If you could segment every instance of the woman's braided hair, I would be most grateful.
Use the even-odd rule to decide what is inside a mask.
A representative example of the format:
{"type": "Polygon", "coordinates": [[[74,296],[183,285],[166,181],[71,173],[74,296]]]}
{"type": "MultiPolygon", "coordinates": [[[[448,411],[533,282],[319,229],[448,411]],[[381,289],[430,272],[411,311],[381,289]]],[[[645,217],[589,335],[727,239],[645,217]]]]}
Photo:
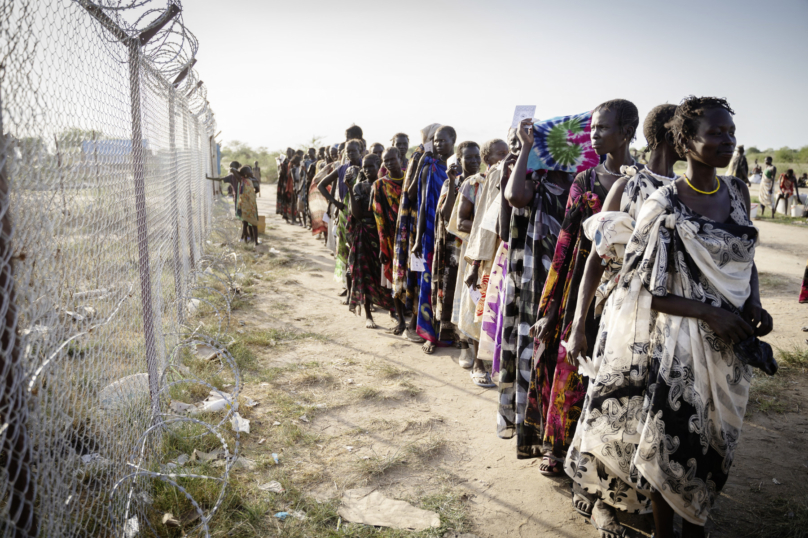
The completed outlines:
{"type": "Polygon", "coordinates": [[[643,133],[646,139],[648,150],[653,151],[665,142],[665,137],[669,130],[667,124],[673,117],[677,108],[674,104],[663,104],[655,107],[650,111],[644,121],[643,128],[643,133]]]}
{"type": "Polygon", "coordinates": [[[714,97],[697,97],[692,95],[683,99],[677,108],[673,117],[665,126],[671,131],[674,136],[674,141],[675,147],[680,157],[685,158],[686,150],[686,142],[692,139],[697,132],[698,120],[703,115],[706,110],[717,108],[721,108],[734,115],[734,111],[730,106],[726,99],[714,97]]]}
{"type": "Polygon", "coordinates": [[[634,140],[639,122],[639,113],[637,107],[630,101],[623,99],[615,99],[602,103],[596,107],[594,111],[603,111],[612,110],[616,113],[618,121],[618,126],[622,132],[628,126],[630,133],[630,140],[634,140]]]}

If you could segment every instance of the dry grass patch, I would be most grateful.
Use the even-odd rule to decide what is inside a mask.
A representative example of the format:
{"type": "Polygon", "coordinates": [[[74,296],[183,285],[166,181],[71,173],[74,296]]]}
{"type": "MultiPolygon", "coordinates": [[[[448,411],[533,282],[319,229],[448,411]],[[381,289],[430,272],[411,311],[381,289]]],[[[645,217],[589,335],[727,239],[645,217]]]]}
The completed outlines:
{"type": "Polygon", "coordinates": [[[778,349],[777,358],[780,367],[778,373],[773,376],[769,376],[755,369],[750,389],[749,401],[760,411],[766,413],[776,413],[780,414],[790,411],[798,412],[802,402],[795,400],[788,390],[795,384],[802,384],[805,380],[806,367],[808,367],[808,348],[795,347],[787,350],[778,349]]]}
{"type": "Polygon", "coordinates": [[[427,431],[431,431],[436,427],[444,423],[443,419],[439,417],[431,417],[427,420],[407,420],[400,432],[403,433],[408,431],[421,433],[427,431]]]}
{"type": "Polygon", "coordinates": [[[380,377],[383,379],[391,380],[411,375],[411,372],[397,367],[396,366],[386,362],[374,361],[367,366],[368,372],[375,376],[380,377]]]}
{"type": "Polygon", "coordinates": [[[356,398],[360,400],[372,400],[385,399],[381,391],[373,387],[369,386],[365,386],[355,389],[352,391],[356,398]]]}
{"type": "Polygon", "coordinates": [[[416,386],[412,383],[408,381],[402,381],[397,384],[398,388],[405,394],[411,397],[417,396],[424,390],[421,388],[416,386]]]}
{"type": "Polygon", "coordinates": [[[445,440],[436,435],[431,435],[426,439],[418,441],[406,446],[407,452],[419,462],[424,463],[436,456],[442,451],[446,444],[445,440]]]}
{"type": "Polygon", "coordinates": [[[291,375],[286,378],[291,385],[297,387],[311,387],[319,385],[331,387],[340,385],[339,384],[335,377],[330,373],[322,371],[316,371],[312,369],[303,369],[291,375]]]}

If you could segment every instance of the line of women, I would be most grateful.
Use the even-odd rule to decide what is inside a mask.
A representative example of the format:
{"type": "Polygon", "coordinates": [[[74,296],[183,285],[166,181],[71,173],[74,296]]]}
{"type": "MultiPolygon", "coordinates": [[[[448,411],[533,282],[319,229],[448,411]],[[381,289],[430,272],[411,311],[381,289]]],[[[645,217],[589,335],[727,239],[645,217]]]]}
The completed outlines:
{"type": "Polygon", "coordinates": [[[403,146],[368,152],[363,138],[349,132],[339,161],[324,162],[316,188],[322,199],[316,210],[311,196],[312,221],[323,223],[337,260],[335,276],[345,286],[345,304],[358,313],[364,307],[368,328],[376,328],[371,312],[376,308],[389,311],[396,323],[391,332],[422,344],[425,354],[446,346],[459,347],[459,362],[476,385],[496,387],[499,393],[496,432],[501,438],[517,438],[517,458],[541,458],[540,472],[548,476],[565,474],[572,478],[572,508],[589,518],[603,537],[624,536],[619,513],[653,513],[657,538],[674,537],[674,513],[682,517],[681,537],[702,537],[708,514],[726,482],[739,443],[753,366],[772,376],[777,367],[770,346],[757,338],[772,331],[772,318],[761,306],[754,256],[759,234],[750,219],[750,194],[744,181],[716,173],[729,164],[736,146],[734,112],[725,99],[689,96],[677,106],[665,104],[652,109],[642,126],[650,152],[646,165],[635,162],[628,149],[639,127],[638,109],[624,98],[605,102],[589,112],[542,121],[524,120],[503,139],[458,143],[454,128],[433,123],[423,129],[421,143],[406,160],[403,146]],[[674,175],[674,163],[686,160],[686,173],[674,175]]]}

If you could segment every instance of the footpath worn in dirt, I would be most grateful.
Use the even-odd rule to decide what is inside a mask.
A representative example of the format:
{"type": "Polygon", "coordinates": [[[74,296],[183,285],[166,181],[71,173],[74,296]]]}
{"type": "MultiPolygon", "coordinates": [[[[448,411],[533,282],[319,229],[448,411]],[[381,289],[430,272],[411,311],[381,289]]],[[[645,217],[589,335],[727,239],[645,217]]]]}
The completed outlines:
{"type": "MultiPolygon", "coordinates": [[[[280,342],[258,352],[259,367],[287,372],[262,385],[260,377],[246,380],[244,395],[263,402],[252,413],[253,431],[244,442],[244,455],[257,459],[280,448],[257,443],[273,428],[295,427],[299,439],[280,454],[285,478],[305,495],[324,502],[337,500],[345,489],[373,486],[390,497],[415,501],[448,492],[461,505],[460,530],[482,537],[597,537],[597,531],[572,510],[567,477],[547,478],[538,473],[539,460],[516,460],[515,440],[500,440],[496,434],[497,389],[481,389],[472,384],[468,372],[457,365],[457,349],[437,349],[433,355],[424,355],[418,345],[385,331],[395,325],[386,311],[373,314],[379,329],[365,329],[364,320],[349,313],[338,294],[340,287],[333,278],[333,258],[323,244],[302,227],[287,225],[275,212],[274,185],[266,185],[264,196],[258,199],[259,213],[267,216],[267,228],[253,272],[266,275],[252,286],[248,306],[233,313],[234,324],[243,320],[245,330],[280,330],[309,337],[280,342]],[[293,403],[311,411],[288,419],[270,401],[293,403]]],[[[790,375],[754,393],[731,478],[708,526],[712,536],[749,536],[757,519],[755,509],[782,499],[805,499],[808,471],[805,375],[791,367],[790,375]]],[[[757,254],[765,306],[774,314],[776,331],[766,340],[783,349],[805,344],[808,306],[797,304],[798,289],[808,250],[808,229],[762,223],[762,244],[757,254]]],[[[651,536],[650,517],[631,518],[634,536],[651,536]]],[[[802,508],[785,507],[785,517],[802,517],[802,508]]],[[[239,252],[248,257],[252,247],[239,247],[239,252]]],[[[255,477],[258,482],[278,474],[255,477]]]]}

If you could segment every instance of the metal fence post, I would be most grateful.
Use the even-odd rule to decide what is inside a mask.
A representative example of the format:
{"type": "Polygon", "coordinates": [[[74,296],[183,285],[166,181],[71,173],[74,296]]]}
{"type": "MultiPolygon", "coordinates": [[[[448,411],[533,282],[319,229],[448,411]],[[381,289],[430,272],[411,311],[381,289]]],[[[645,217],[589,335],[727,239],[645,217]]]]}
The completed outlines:
{"type": "Polygon", "coordinates": [[[193,117],[194,144],[197,156],[194,161],[195,162],[194,169],[196,172],[192,185],[193,191],[196,195],[198,199],[197,208],[199,239],[199,252],[203,252],[204,230],[202,217],[203,205],[203,189],[199,188],[200,186],[199,180],[204,171],[198,170],[199,166],[199,154],[201,151],[201,142],[199,134],[199,122],[198,117],[193,117]]]}
{"type": "MultiPolygon", "coordinates": [[[[189,177],[188,187],[186,191],[187,213],[187,220],[188,228],[187,232],[190,255],[189,260],[190,269],[193,270],[196,263],[193,218],[192,193],[192,178],[189,177]]],[[[183,136],[188,148],[189,153],[193,153],[188,136],[188,118],[190,111],[185,103],[183,107],[183,136]]]]}
{"type": "Polygon", "coordinates": [[[174,269],[175,291],[177,302],[177,313],[178,327],[184,323],[184,299],[182,279],[182,271],[179,241],[178,186],[177,187],[178,176],[177,156],[175,139],[176,133],[175,119],[176,111],[175,101],[176,97],[176,91],[173,86],[167,85],[169,96],[169,131],[170,167],[171,188],[172,234],[174,269]]]}
{"type": "Polygon", "coordinates": [[[130,89],[132,128],[132,159],[134,178],[139,268],[144,336],[147,368],[153,421],[159,421],[160,411],[158,395],[159,391],[160,377],[158,366],[151,292],[151,274],[145,193],[145,172],[141,120],[140,62],[141,48],[139,40],[130,39],[128,43],[129,53],[130,89]]]}
{"type": "Polygon", "coordinates": [[[130,91],[132,130],[132,165],[135,193],[136,221],[138,240],[138,260],[141,289],[142,312],[147,369],[153,422],[160,421],[160,407],[158,398],[160,382],[157,346],[155,337],[151,279],[151,273],[145,192],[145,170],[142,125],[141,102],[141,48],[166,24],[181,11],[178,5],[172,4],[150,25],[138,36],[134,37],[129,35],[104,13],[103,9],[88,0],[77,0],[80,5],[128,49],[129,59],[130,91]]]}

